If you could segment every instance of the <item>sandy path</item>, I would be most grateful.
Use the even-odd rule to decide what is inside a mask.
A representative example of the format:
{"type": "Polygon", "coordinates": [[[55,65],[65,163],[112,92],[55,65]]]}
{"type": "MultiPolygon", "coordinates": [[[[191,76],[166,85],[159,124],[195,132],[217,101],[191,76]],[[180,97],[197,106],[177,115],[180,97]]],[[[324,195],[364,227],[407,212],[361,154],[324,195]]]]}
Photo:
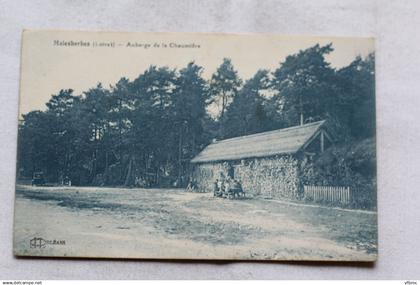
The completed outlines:
{"type": "Polygon", "coordinates": [[[227,200],[213,197],[209,194],[187,193],[177,190],[153,189],[78,188],[44,188],[18,187],[16,203],[14,248],[17,255],[130,258],[227,259],[270,259],[317,260],[322,259],[333,260],[374,260],[376,255],[376,221],[376,216],[368,213],[347,212],[331,209],[321,209],[306,207],[299,205],[281,205],[273,201],[255,199],[249,200],[227,200]],[[35,237],[40,237],[46,240],[65,240],[65,245],[48,244],[43,248],[31,248],[30,240],[35,237]],[[349,233],[343,233],[341,229],[349,229],[349,233]],[[359,247],[362,243],[367,243],[367,247],[359,247]]]}

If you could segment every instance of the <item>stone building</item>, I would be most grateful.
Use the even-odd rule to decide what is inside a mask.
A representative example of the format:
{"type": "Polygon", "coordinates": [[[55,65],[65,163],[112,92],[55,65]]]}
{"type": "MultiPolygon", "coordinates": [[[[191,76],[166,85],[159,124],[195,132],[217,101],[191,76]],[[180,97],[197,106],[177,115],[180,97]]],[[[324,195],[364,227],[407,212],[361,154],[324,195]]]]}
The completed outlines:
{"type": "Polygon", "coordinates": [[[240,181],[246,194],[259,195],[272,198],[288,198],[293,199],[298,197],[302,187],[299,174],[299,166],[306,160],[310,160],[317,154],[323,151],[332,144],[333,140],[325,128],[325,120],[302,125],[266,132],[223,140],[212,143],[190,161],[193,165],[192,173],[199,189],[206,191],[212,191],[213,185],[216,179],[229,176],[240,181]]]}

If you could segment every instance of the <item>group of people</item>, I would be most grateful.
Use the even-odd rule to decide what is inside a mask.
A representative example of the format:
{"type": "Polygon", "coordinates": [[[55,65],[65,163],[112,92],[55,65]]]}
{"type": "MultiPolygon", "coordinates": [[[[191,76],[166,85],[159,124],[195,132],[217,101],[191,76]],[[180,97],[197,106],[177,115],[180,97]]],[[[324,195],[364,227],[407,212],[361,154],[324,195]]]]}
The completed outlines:
{"type": "Polygon", "coordinates": [[[218,178],[214,183],[213,190],[214,197],[233,198],[238,197],[244,197],[245,195],[241,184],[238,180],[234,179],[232,179],[229,177],[225,179],[223,177],[219,180],[218,178]]]}
{"type": "MultiPolygon", "coordinates": [[[[221,174],[220,178],[216,180],[213,184],[213,193],[214,197],[232,198],[241,197],[246,197],[244,192],[241,184],[238,180],[234,179],[229,176],[225,177],[225,176],[221,174]]],[[[192,178],[190,178],[188,184],[186,188],[186,192],[202,192],[198,186],[196,181],[192,178]]]]}

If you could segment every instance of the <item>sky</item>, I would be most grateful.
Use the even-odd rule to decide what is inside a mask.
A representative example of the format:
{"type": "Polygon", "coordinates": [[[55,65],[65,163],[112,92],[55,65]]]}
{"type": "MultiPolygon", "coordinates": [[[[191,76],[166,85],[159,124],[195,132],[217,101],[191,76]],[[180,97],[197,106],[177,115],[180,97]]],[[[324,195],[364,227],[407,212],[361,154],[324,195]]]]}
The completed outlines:
{"type": "Polygon", "coordinates": [[[53,94],[57,94],[60,89],[73,89],[75,94],[79,95],[100,83],[105,87],[113,85],[122,77],[133,80],[146,70],[150,65],[163,66],[180,69],[184,67],[191,61],[203,67],[203,77],[209,79],[225,57],[230,58],[240,77],[244,80],[251,78],[259,68],[274,71],[287,56],[317,44],[324,45],[332,42],[334,51],[325,58],[335,68],[340,68],[349,64],[357,55],[364,56],[374,51],[374,40],[369,38],[319,37],[266,35],[189,34],[181,33],[141,33],[42,31],[24,31],[23,38],[21,69],[20,100],[19,115],[35,110],[46,110],[45,104],[53,94]]]}

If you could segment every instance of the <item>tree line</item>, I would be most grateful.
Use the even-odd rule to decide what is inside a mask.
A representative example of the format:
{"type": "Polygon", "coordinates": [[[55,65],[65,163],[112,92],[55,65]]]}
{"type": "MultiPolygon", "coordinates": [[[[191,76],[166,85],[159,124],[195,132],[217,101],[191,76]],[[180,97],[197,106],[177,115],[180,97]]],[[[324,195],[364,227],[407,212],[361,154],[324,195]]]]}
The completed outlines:
{"type": "Polygon", "coordinates": [[[53,95],[47,103],[45,111],[32,111],[23,115],[19,125],[18,148],[18,174],[19,178],[30,177],[34,171],[43,171],[48,182],[60,182],[67,176],[74,185],[89,185],[130,186],[134,185],[181,186],[185,185],[190,169],[189,161],[214,139],[222,139],[277,129],[327,118],[340,143],[348,144],[375,136],[375,125],[374,55],[370,54],[365,58],[357,57],[348,66],[338,69],[331,67],[325,56],[333,51],[332,44],[322,46],[316,45],[289,56],[273,71],[259,69],[253,77],[245,81],[240,78],[231,60],[226,57],[208,81],[202,77],[203,68],[194,62],[179,70],[166,67],[151,66],[132,81],[123,77],[114,85],[106,87],[100,84],[80,94],[75,94],[73,89],[64,89],[53,95]]]}

